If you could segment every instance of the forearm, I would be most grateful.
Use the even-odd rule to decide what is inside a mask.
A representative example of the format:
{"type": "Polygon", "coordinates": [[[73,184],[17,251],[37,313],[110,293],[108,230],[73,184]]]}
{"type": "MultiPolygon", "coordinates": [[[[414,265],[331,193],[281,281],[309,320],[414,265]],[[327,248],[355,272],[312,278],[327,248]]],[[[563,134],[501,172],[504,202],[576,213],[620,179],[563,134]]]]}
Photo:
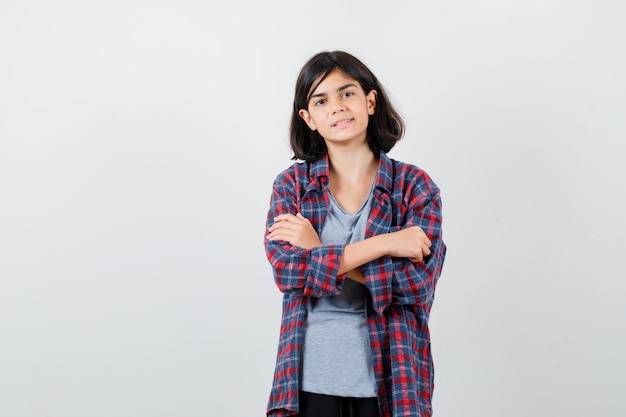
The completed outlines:
{"type": "Polygon", "coordinates": [[[339,267],[338,274],[343,274],[361,266],[373,260],[381,257],[387,254],[387,235],[378,235],[373,237],[346,245],[344,248],[339,267]]]}

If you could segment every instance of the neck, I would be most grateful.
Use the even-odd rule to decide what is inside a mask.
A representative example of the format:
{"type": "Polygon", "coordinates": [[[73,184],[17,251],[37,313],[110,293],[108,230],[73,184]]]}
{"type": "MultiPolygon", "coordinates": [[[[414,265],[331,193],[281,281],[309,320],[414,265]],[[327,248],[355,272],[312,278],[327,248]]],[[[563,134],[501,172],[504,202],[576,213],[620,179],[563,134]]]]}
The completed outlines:
{"type": "Polygon", "coordinates": [[[364,179],[370,179],[376,171],[378,167],[378,156],[373,153],[367,144],[363,146],[355,147],[348,147],[339,149],[335,148],[328,148],[328,153],[330,164],[330,172],[331,176],[343,182],[358,182],[364,179]]]}

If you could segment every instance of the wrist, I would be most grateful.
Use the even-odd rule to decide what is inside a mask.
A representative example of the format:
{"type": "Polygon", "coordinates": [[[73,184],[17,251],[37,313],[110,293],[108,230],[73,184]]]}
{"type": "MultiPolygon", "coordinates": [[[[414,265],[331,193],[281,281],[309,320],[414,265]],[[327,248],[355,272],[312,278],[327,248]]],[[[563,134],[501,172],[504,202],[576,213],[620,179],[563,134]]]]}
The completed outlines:
{"type": "Polygon", "coordinates": [[[391,248],[392,241],[391,238],[391,233],[385,233],[387,234],[383,234],[375,236],[377,240],[377,245],[380,256],[380,257],[388,255],[390,255],[392,249],[391,248]]]}

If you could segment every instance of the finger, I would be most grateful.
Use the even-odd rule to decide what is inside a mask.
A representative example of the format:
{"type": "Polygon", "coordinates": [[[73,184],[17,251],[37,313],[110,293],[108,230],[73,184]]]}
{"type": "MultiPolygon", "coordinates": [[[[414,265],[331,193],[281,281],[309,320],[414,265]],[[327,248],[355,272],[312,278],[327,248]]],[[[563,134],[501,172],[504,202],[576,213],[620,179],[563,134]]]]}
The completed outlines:
{"type": "Polygon", "coordinates": [[[408,258],[411,262],[416,263],[422,262],[423,258],[420,254],[420,256],[410,257],[408,258]]]}
{"type": "Polygon", "coordinates": [[[297,217],[300,219],[305,220],[303,221],[309,222],[309,219],[305,217],[299,212],[298,212],[296,216],[297,217]]]}
{"type": "Polygon", "coordinates": [[[276,222],[283,221],[292,221],[296,219],[296,218],[297,217],[290,213],[284,213],[274,217],[274,221],[276,222]]]}
{"type": "Polygon", "coordinates": [[[299,212],[298,212],[295,217],[294,221],[296,221],[300,224],[305,225],[305,226],[310,224],[310,221],[299,212]]]}
{"type": "Polygon", "coordinates": [[[304,223],[300,222],[286,221],[285,220],[274,223],[269,229],[273,231],[276,230],[300,230],[304,229],[306,225],[304,223]]]}
{"type": "Polygon", "coordinates": [[[275,218],[276,223],[280,222],[294,224],[309,226],[310,224],[309,220],[302,216],[303,215],[282,214],[275,218]]]}
{"type": "Polygon", "coordinates": [[[294,235],[287,230],[279,230],[277,231],[272,232],[267,236],[268,240],[280,240],[289,242],[293,239],[294,235]]]}
{"type": "Polygon", "coordinates": [[[280,233],[292,235],[296,235],[298,233],[302,233],[302,232],[306,226],[299,222],[283,221],[277,222],[268,228],[268,232],[273,233],[280,233]]]}
{"type": "Polygon", "coordinates": [[[430,247],[432,244],[426,233],[420,228],[418,228],[420,233],[419,234],[419,239],[423,242],[428,246],[430,247]]]}
{"type": "Polygon", "coordinates": [[[274,223],[270,226],[269,226],[268,230],[273,230],[295,220],[296,220],[296,216],[295,216],[291,214],[282,214],[280,215],[275,217],[274,219],[274,223]]]}

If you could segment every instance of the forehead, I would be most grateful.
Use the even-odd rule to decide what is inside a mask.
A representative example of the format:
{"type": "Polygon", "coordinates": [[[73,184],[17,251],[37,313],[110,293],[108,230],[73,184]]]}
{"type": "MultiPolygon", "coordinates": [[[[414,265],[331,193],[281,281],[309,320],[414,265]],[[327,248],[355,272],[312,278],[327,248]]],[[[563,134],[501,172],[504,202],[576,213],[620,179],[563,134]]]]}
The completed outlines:
{"type": "Polygon", "coordinates": [[[348,75],[340,69],[335,69],[326,75],[327,76],[322,75],[316,78],[311,87],[309,93],[309,97],[315,94],[328,94],[334,92],[339,88],[349,84],[353,84],[360,88],[361,88],[360,83],[356,80],[348,75]]]}

